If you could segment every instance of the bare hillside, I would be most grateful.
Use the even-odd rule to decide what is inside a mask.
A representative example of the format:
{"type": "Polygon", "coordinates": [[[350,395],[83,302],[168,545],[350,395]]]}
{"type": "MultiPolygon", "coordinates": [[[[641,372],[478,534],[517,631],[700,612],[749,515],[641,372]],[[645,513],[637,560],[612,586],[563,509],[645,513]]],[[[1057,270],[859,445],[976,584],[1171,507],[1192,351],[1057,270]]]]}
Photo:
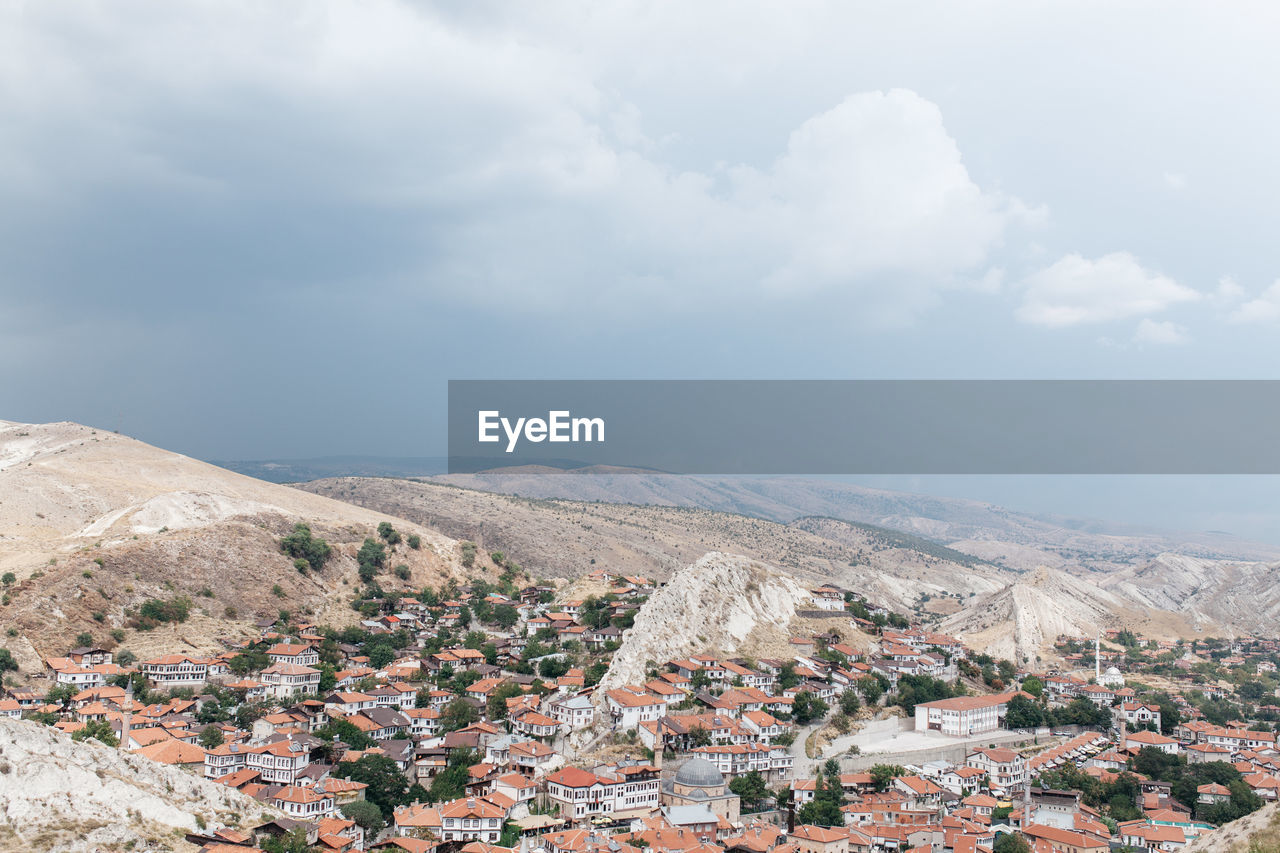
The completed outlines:
{"type": "Polygon", "coordinates": [[[1189,620],[1184,614],[1162,610],[1129,600],[1059,570],[1041,567],[999,591],[976,601],[944,622],[942,629],[961,635],[973,646],[986,649],[991,654],[1012,659],[1034,660],[1033,655],[1044,656],[1058,635],[1087,636],[1113,628],[1128,627],[1147,636],[1170,637],[1194,636],[1198,627],[1213,626],[1212,622],[1189,620]]]}
{"type": "Polygon", "coordinates": [[[798,477],[679,476],[600,467],[563,471],[532,466],[467,475],[444,475],[431,478],[436,482],[526,497],[697,507],[753,516],[788,523],[805,516],[826,516],[887,528],[949,544],[954,548],[1025,570],[1044,564],[1079,572],[1104,571],[1148,561],[1167,551],[1214,559],[1280,561],[1280,547],[1210,532],[1176,534],[1087,519],[1030,514],[979,501],[905,493],[839,482],[798,477]]]}
{"type": "Polygon", "coordinates": [[[1269,633],[1280,618],[1280,564],[1268,563],[1210,560],[1178,554],[1163,554],[1152,561],[1114,573],[1100,583],[1108,591],[1151,607],[1180,612],[1195,620],[1228,624],[1243,633],[1269,633]]]}
{"type": "Polygon", "coordinates": [[[1252,813],[1222,826],[1217,830],[1200,837],[1183,848],[1184,853],[1259,853],[1270,853],[1280,848],[1280,805],[1271,803],[1252,813]]]}
{"type": "MultiPolygon", "coordinates": [[[[417,551],[402,543],[389,558],[388,565],[407,564],[413,572],[407,586],[434,583],[458,569],[457,543],[433,530],[352,505],[243,476],[118,435],[71,423],[31,425],[0,422],[0,573],[12,572],[17,580],[5,588],[4,623],[19,633],[5,640],[27,674],[39,669],[38,657],[63,652],[78,633],[88,631],[98,643],[114,644],[111,631],[126,631],[125,645],[140,656],[154,649],[210,651],[223,639],[245,633],[254,619],[286,609],[344,623],[354,617],[344,600],[355,577],[355,551],[383,520],[391,522],[402,534],[418,533],[423,543],[417,551]],[[298,572],[278,544],[297,522],[304,522],[333,546],[334,553],[320,572],[298,572]],[[148,598],[168,599],[183,596],[192,600],[192,616],[184,624],[147,631],[129,630],[131,615],[148,598]]],[[[399,582],[388,574],[383,583],[392,588],[399,582]]]]}
{"type": "Polygon", "coordinates": [[[887,531],[831,520],[813,519],[807,524],[786,525],[749,516],[690,508],[518,498],[423,482],[385,479],[344,478],[304,484],[297,487],[428,524],[456,538],[474,540],[487,550],[500,549],[536,575],[572,578],[598,568],[665,578],[712,551],[740,554],[794,574],[805,583],[830,582],[861,591],[898,610],[909,611],[946,596],[960,602],[1001,589],[1017,576],[997,566],[938,546],[887,531]]]}
{"type": "Polygon", "coordinates": [[[458,538],[474,539],[486,549],[499,549],[537,575],[573,578],[596,568],[667,578],[711,552],[737,555],[795,577],[802,586],[828,582],[866,594],[873,602],[924,618],[945,619],[941,627],[961,636],[974,647],[1025,660],[1051,656],[1051,645],[1059,634],[1086,635],[1123,624],[1143,625],[1154,636],[1187,638],[1213,621],[1188,617],[1095,585],[1093,572],[1080,577],[1044,566],[1030,573],[1010,569],[910,534],[824,517],[803,517],[788,525],[737,514],[679,507],[521,498],[425,482],[385,479],[344,478],[305,484],[298,487],[425,523],[458,538]]]}

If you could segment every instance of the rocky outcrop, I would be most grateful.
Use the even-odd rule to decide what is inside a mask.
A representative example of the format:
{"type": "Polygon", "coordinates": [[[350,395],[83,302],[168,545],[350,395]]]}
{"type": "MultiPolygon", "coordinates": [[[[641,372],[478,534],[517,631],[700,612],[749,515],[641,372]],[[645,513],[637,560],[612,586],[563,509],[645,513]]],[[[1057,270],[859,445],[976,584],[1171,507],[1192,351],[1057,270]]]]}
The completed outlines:
{"type": "Polygon", "coordinates": [[[643,604],[601,684],[607,688],[643,680],[649,662],[660,662],[708,650],[733,654],[762,632],[783,633],[807,598],[809,592],[787,573],[742,556],[710,552],[691,565],[674,573],[667,584],[643,604]]]}
{"type": "Polygon", "coordinates": [[[62,732],[32,722],[0,718],[0,850],[89,851],[120,849],[131,840],[154,838],[173,844],[176,831],[194,831],[201,826],[244,825],[274,811],[246,795],[187,771],[121,752],[93,741],[75,742],[62,732]]]}
{"type": "Polygon", "coordinates": [[[1248,815],[1223,825],[1215,831],[1202,835],[1183,848],[1183,853],[1244,853],[1275,850],[1280,843],[1280,805],[1272,803],[1248,815]]]}
{"type": "Polygon", "coordinates": [[[1151,607],[1184,614],[1189,621],[1208,626],[1218,622],[1229,632],[1248,634],[1268,631],[1280,617],[1280,564],[1270,563],[1213,560],[1173,553],[1164,553],[1151,561],[1125,569],[1102,580],[1100,585],[1119,596],[1151,607]]]}

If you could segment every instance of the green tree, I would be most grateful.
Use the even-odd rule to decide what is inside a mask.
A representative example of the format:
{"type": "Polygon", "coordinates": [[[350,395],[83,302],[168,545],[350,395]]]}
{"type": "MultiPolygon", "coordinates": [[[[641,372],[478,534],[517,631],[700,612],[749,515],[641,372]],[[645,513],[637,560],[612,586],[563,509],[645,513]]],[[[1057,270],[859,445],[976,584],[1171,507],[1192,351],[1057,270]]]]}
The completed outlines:
{"type": "Polygon", "coordinates": [[[523,692],[519,685],[509,682],[500,685],[491,693],[487,700],[486,707],[488,718],[492,721],[506,719],[508,712],[506,700],[520,696],[523,692]]]}
{"type": "Polygon", "coordinates": [[[813,800],[803,805],[797,816],[800,823],[818,826],[831,827],[844,825],[844,817],[840,807],[843,801],[843,791],[838,777],[830,778],[820,770],[815,776],[815,791],[813,800]]]}
{"type": "Polygon", "coordinates": [[[213,749],[221,745],[224,741],[224,736],[222,731],[216,726],[210,725],[205,728],[198,737],[198,741],[199,745],[206,749],[213,749]]]}
{"type": "Polygon", "coordinates": [[[828,707],[825,701],[808,691],[801,691],[795,695],[792,708],[793,719],[800,725],[806,725],[811,722],[822,718],[827,714],[828,707]]]}
{"type": "Polygon", "coordinates": [[[446,733],[464,728],[478,721],[479,715],[474,705],[465,698],[459,696],[451,699],[441,712],[440,721],[441,732],[446,733]]]}
{"type": "Polygon", "coordinates": [[[92,738],[97,740],[109,747],[115,747],[119,745],[119,741],[110,724],[104,720],[95,720],[89,722],[82,728],[72,734],[72,739],[77,742],[92,738]]]}
{"type": "Polygon", "coordinates": [[[10,650],[6,648],[0,648],[0,674],[9,671],[17,671],[19,668],[17,663],[10,650]]]}
{"type": "Polygon", "coordinates": [[[313,536],[308,525],[304,523],[298,523],[294,525],[293,531],[281,540],[281,547],[282,551],[295,559],[295,567],[298,559],[304,560],[311,569],[319,571],[331,555],[331,549],[325,540],[313,536]]]}
{"type": "Polygon", "coordinates": [[[900,677],[894,702],[900,706],[909,714],[913,713],[916,704],[950,698],[963,694],[958,685],[952,685],[940,679],[925,675],[905,675],[900,677]]]}
{"type": "Polygon", "coordinates": [[[1056,720],[1058,724],[1071,724],[1094,728],[1105,731],[1111,726],[1111,716],[1109,708],[1100,708],[1091,701],[1084,698],[1077,698],[1063,708],[1056,710],[1056,720]]]}
{"type": "Polygon", "coordinates": [[[1031,847],[1024,837],[1018,832],[1003,832],[997,835],[993,847],[993,853],[1031,853],[1031,847]]]}
{"type": "Polygon", "coordinates": [[[569,668],[569,663],[564,657],[546,657],[539,662],[538,671],[543,678],[553,679],[557,679],[566,674],[569,668]]]}
{"type": "Polygon", "coordinates": [[[380,808],[372,802],[365,800],[356,800],[341,807],[342,814],[363,828],[371,839],[387,825],[380,808]]]}
{"type": "Polygon", "coordinates": [[[768,797],[770,793],[762,776],[756,771],[751,771],[744,775],[734,777],[729,784],[730,790],[740,798],[744,807],[751,808],[758,806],[760,802],[768,797]]]}
{"type": "Polygon", "coordinates": [[[704,726],[696,725],[688,732],[689,742],[693,748],[710,746],[712,742],[711,734],[704,726]]]}
{"type": "Polygon", "coordinates": [[[897,765],[877,764],[871,768],[870,773],[875,790],[879,792],[885,792],[895,779],[906,774],[905,768],[897,765]]]}
{"type": "Polygon", "coordinates": [[[332,744],[335,737],[353,750],[363,750],[373,745],[372,739],[365,733],[346,719],[331,720],[315,732],[315,737],[327,745],[332,744]]]}
{"type": "Polygon", "coordinates": [[[494,624],[503,630],[508,630],[514,626],[519,620],[519,613],[512,605],[503,603],[493,608],[492,619],[494,624]]]}
{"type": "Polygon", "coordinates": [[[375,669],[381,669],[389,664],[395,657],[395,649],[391,646],[389,642],[378,642],[371,645],[366,651],[369,658],[369,665],[375,669]]]}
{"type": "Polygon", "coordinates": [[[378,534],[388,545],[395,546],[401,541],[401,536],[389,522],[384,521],[379,524],[377,530],[378,534]]]}
{"type": "Polygon", "coordinates": [[[270,666],[270,659],[265,650],[259,647],[250,647],[232,657],[228,665],[232,672],[241,675],[259,671],[270,666]]]}
{"type": "Polygon", "coordinates": [[[152,598],[143,602],[139,609],[139,627],[148,630],[159,623],[180,623],[185,622],[189,615],[192,604],[191,599],[182,595],[166,601],[152,598]]]}
{"type": "Polygon", "coordinates": [[[1045,715],[1040,706],[1034,701],[1020,694],[1015,694],[1007,704],[1006,726],[1010,729],[1025,729],[1036,728],[1045,724],[1045,715]]]}
{"type": "Polygon", "coordinates": [[[876,704],[885,691],[885,686],[881,679],[873,675],[869,675],[858,678],[857,686],[866,702],[870,705],[876,704]]]}
{"type": "Polygon", "coordinates": [[[1181,714],[1178,708],[1167,694],[1162,693],[1155,696],[1155,703],[1159,707],[1161,716],[1160,727],[1161,734],[1171,735],[1174,730],[1182,721],[1181,714]]]}
{"type": "Polygon", "coordinates": [[[308,842],[305,827],[296,827],[285,835],[266,837],[261,843],[261,849],[266,853],[311,853],[312,848],[308,842]]]}
{"type": "Polygon", "coordinates": [[[385,567],[386,549],[383,543],[371,538],[365,538],[357,554],[357,561],[361,580],[367,583],[379,572],[385,567]]]}
{"type": "Polygon", "coordinates": [[[603,661],[597,661],[588,667],[584,672],[584,682],[585,686],[590,687],[597,685],[608,671],[608,664],[603,661]]]}
{"type": "Polygon", "coordinates": [[[366,784],[365,799],[377,806],[384,815],[393,813],[395,807],[406,802],[405,796],[409,787],[407,779],[394,760],[384,755],[370,754],[366,753],[354,762],[343,761],[337,765],[333,772],[336,777],[349,779],[366,784]]]}
{"type": "Polygon", "coordinates": [[[436,775],[432,780],[429,790],[429,799],[433,802],[443,802],[453,800],[465,795],[465,786],[469,778],[468,768],[461,766],[450,766],[436,775]]]}
{"type": "Polygon", "coordinates": [[[45,699],[48,704],[65,705],[75,695],[76,691],[71,685],[65,684],[53,686],[46,694],[45,699]]]}

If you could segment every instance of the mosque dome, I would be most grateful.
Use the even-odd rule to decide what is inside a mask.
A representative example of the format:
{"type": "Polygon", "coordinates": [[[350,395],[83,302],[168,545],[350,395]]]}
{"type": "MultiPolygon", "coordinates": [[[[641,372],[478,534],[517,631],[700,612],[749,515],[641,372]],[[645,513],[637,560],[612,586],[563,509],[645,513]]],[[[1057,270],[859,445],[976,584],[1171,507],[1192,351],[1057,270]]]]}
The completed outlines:
{"type": "Polygon", "coordinates": [[[684,786],[705,788],[722,786],[724,782],[723,775],[716,766],[706,759],[699,757],[694,757],[686,762],[677,772],[674,779],[676,783],[684,786]]]}

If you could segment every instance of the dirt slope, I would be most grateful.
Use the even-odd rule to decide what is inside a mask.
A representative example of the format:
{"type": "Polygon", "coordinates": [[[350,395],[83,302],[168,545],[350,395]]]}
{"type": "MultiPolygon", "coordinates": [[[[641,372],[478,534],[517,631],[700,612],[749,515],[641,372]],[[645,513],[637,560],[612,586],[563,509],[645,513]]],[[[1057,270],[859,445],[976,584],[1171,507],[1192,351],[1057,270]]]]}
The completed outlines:
{"type": "MultiPolygon", "coordinates": [[[[118,435],[71,423],[31,425],[0,422],[0,573],[13,572],[17,581],[4,590],[10,602],[0,608],[4,623],[19,633],[4,640],[28,675],[39,668],[38,656],[64,653],[78,633],[88,631],[100,643],[112,644],[111,630],[126,630],[125,646],[139,655],[162,649],[214,650],[222,638],[245,635],[254,619],[286,609],[344,623],[355,616],[345,604],[356,581],[354,553],[381,521],[389,521],[404,535],[418,533],[423,545],[416,551],[402,543],[388,559],[388,565],[408,564],[413,574],[404,586],[416,588],[459,572],[457,542],[432,530],[353,505],[243,476],[118,435]],[[300,574],[279,547],[279,539],[301,520],[331,544],[335,552],[321,573],[300,574]],[[131,613],[149,597],[166,599],[184,595],[194,601],[193,617],[181,626],[148,632],[128,631],[131,613]]],[[[389,572],[380,579],[387,589],[401,585],[389,572]]]]}
{"type": "Polygon", "coordinates": [[[997,593],[978,600],[942,623],[943,630],[956,634],[974,647],[986,649],[990,654],[1033,663],[1044,659],[1057,636],[1091,636],[1111,628],[1128,627],[1146,636],[1165,637],[1193,637],[1202,629],[1216,630],[1219,626],[1209,620],[1188,618],[1186,614],[1162,610],[1128,599],[1061,571],[1042,566],[997,593]]]}
{"type": "MultiPolygon", "coordinates": [[[[1058,634],[1086,635],[1121,624],[1140,626],[1156,637],[1190,637],[1218,625],[1206,616],[1152,603],[1126,589],[1104,589],[1097,584],[1103,572],[1071,572],[1042,566],[1032,571],[1015,570],[910,534],[826,517],[802,517],[785,524],[745,515],[681,507],[523,498],[425,482],[389,479],[343,478],[304,484],[298,487],[414,520],[502,551],[539,576],[573,578],[597,568],[667,578],[710,552],[737,554],[794,576],[803,586],[829,582],[866,594],[873,602],[926,619],[945,619],[941,628],[960,635],[975,648],[1026,660],[1047,657],[1058,634]]],[[[1022,547],[1021,556],[1029,560],[1036,550],[1022,547]]]]}
{"type": "Polygon", "coordinates": [[[441,483],[527,497],[697,507],[754,516],[787,523],[804,516],[829,516],[924,536],[1026,570],[1045,564],[1085,571],[1105,571],[1149,560],[1166,551],[1215,559],[1280,561],[1280,546],[1247,541],[1219,533],[1164,533],[1096,520],[1029,514],[979,501],[912,494],[831,481],[794,477],[679,476],[601,467],[564,471],[531,466],[469,475],[447,475],[431,478],[441,483]],[[1042,550],[1047,557],[1029,557],[1023,549],[1042,550]]]}
{"type": "Polygon", "coordinates": [[[1247,815],[1197,839],[1183,848],[1183,853],[1246,853],[1252,849],[1261,853],[1272,853],[1280,848],[1280,805],[1272,803],[1251,814],[1247,815]]]}
{"type": "Polygon", "coordinates": [[[297,487],[428,524],[456,538],[475,540],[486,550],[499,548],[531,572],[549,577],[574,577],[604,566],[619,572],[665,578],[711,551],[740,554],[792,573],[805,583],[829,581],[859,590],[898,610],[912,610],[924,596],[987,594],[1005,587],[1017,574],[931,543],[911,542],[908,537],[828,519],[807,519],[788,525],[749,516],[690,508],[520,498],[416,481],[384,479],[346,478],[304,484],[297,487]]]}
{"type": "Polygon", "coordinates": [[[1115,573],[1101,581],[1101,585],[1111,592],[1152,607],[1184,613],[1192,621],[1225,623],[1240,632],[1270,634],[1280,616],[1280,564],[1268,563],[1210,560],[1178,554],[1164,554],[1149,562],[1115,573]]]}

